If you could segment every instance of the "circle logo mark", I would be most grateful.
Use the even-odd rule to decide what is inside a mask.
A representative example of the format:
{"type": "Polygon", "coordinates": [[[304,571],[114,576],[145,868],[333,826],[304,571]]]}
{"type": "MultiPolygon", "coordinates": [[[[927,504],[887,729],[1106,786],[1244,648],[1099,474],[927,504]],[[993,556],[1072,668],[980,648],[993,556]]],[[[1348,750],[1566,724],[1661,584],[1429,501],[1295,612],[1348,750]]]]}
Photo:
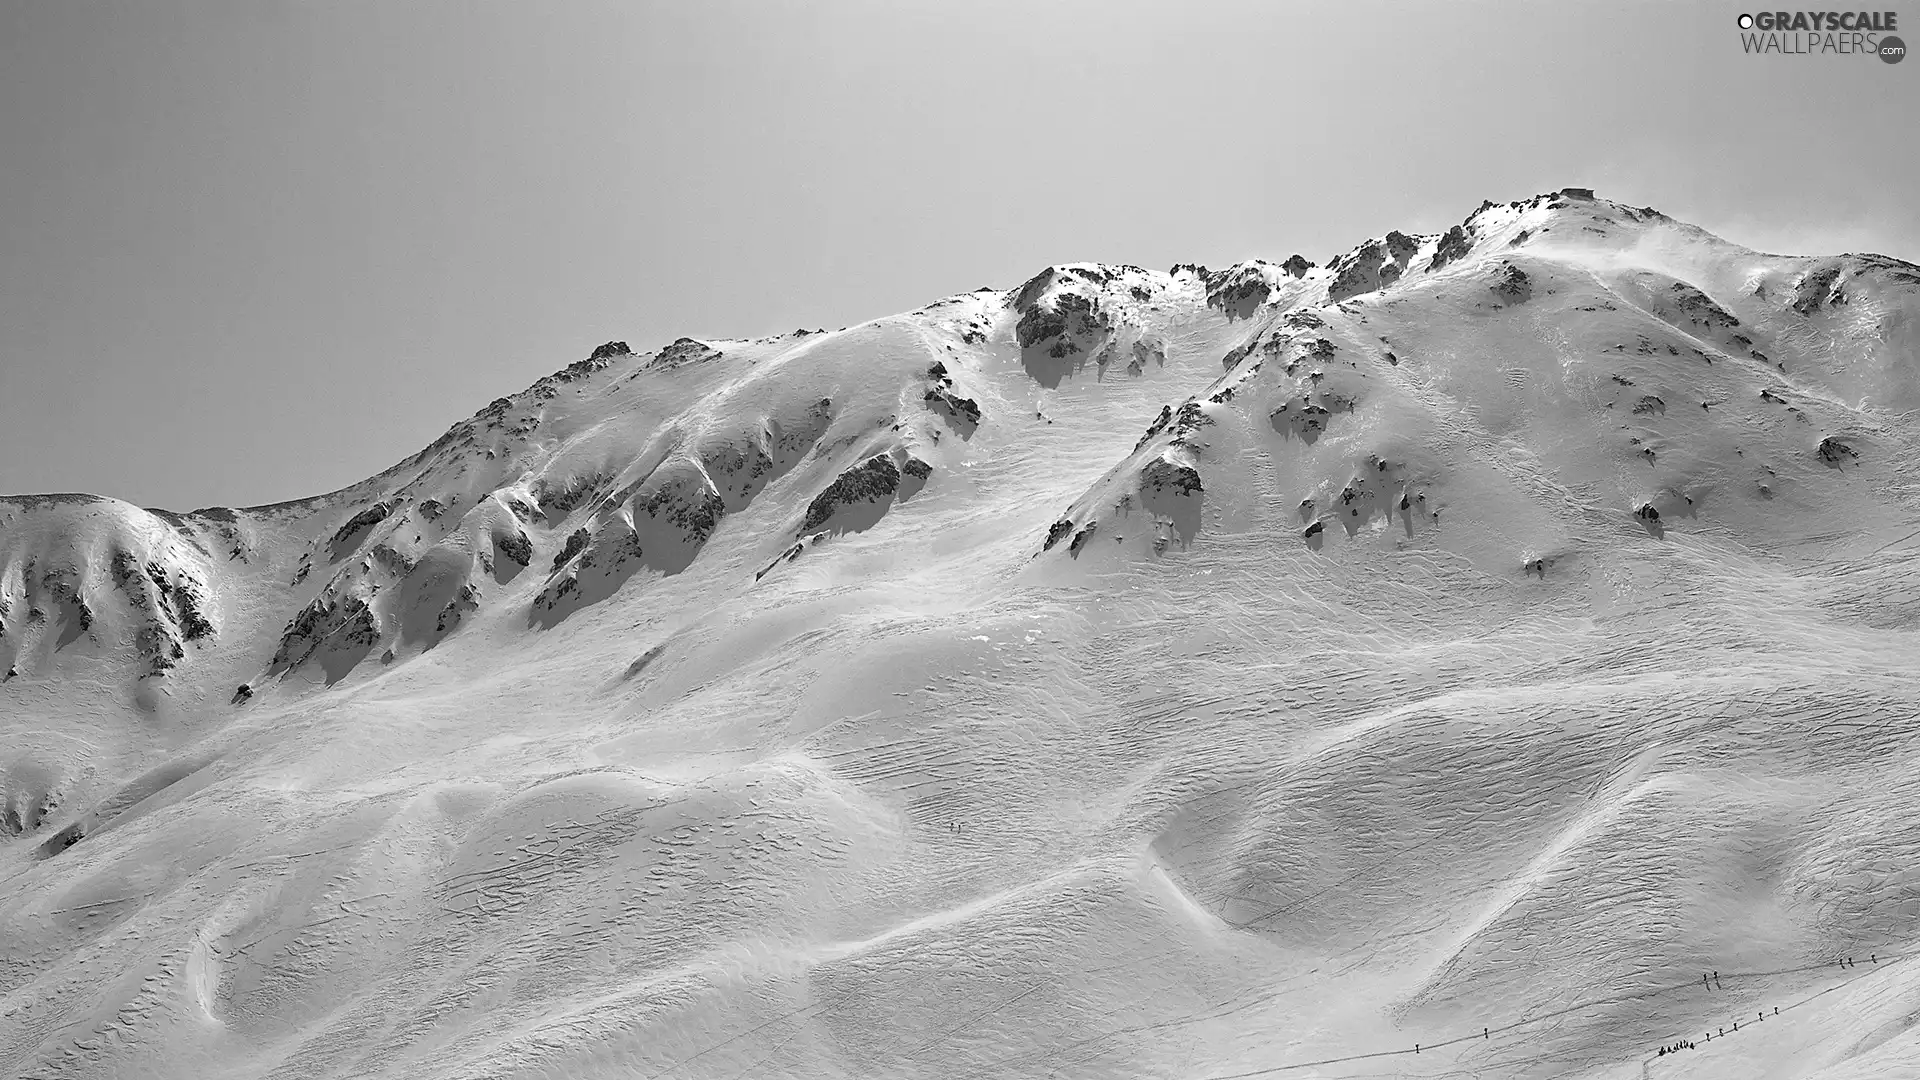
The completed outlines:
{"type": "Polygon", "coordinates": [[[1751,29],[1754,24],[1753,16],[1749,14],[1742,14],[1738,16],[1737,23],[1740,29],[1744,30],[1751,29]]]}
{"type": "Polygon", "coordinates": [[[1894,36],[1888,36],[1880,39],[1879,46],[1879,57],[1884,63],[1892,64],[1898,63],[1905,58],[1906,51],[1903,40],[1894,36]]]}

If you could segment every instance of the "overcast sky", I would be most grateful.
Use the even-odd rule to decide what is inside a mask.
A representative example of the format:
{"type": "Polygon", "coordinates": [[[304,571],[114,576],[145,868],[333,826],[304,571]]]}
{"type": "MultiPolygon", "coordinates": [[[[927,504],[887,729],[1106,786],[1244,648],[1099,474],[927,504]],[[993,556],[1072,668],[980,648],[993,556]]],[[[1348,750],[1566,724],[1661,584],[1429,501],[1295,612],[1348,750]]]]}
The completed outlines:
{"type": "Polygon", "coordinates": [[[0,0],[0,492],[89,491],[174,509],[265,503],[338,489],[406,457],[493,398],[514,392],[612,338],[653,347],[679,336],[736,337],[856,323],[982,285],[1010,287],[1053,261],[1227,264],[1251,256],[1327,258],[1385,230],[1439,231],[1478,206],[1577,184],[1696,223],[1743,244],[1797,254],[1869,249],[1920,261],[1919,60],[1890,66],[1870,57],[1743,56],[1735,23],[1742,4],[1085,3],[371,2],[0,0]]]}

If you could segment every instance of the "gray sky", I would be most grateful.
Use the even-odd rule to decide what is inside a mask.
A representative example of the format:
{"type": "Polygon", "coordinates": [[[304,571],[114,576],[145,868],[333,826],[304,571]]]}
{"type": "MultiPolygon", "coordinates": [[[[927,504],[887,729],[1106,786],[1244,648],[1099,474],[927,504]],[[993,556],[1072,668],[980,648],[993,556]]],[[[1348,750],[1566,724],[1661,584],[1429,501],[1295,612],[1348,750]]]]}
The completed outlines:
{"type": "MultiPolygon", "coordinates": [[[[0,491],[92,491],[173,509],[264,503],[337,489],[409,456],[461,417],[614,339],[655,346],[677,336],[738,337],[859,322],[982,285],[1012,286],[1050,262],[1208,263],[1302,253],[1318,262],[1388,228],[1435,232],[1477,207],[1575,184],[1669,213],[1751,246],[1800,254],[1869,249],[1920,261],[1920,156],[1914,136],[1920,61],[1742,54],[1732,3],[998,3],[474,2],[203,3],[0,0],[0,491]]],[[[1899,30],[1920,43],[1920,7],[1899,30]]]]}

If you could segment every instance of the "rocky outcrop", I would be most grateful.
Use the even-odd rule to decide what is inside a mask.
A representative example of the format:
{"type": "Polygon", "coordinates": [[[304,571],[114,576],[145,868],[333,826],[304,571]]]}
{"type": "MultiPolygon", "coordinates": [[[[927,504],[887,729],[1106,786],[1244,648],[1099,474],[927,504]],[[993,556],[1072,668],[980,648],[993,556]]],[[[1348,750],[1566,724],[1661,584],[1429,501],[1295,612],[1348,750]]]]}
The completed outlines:
{"type": "Polygon", "coordinates": [[[1193,467],[1163,458],[1155,458],[1142,469],[1140,475],[1140,487],[1144,495],[1163,492],[1182,496],[1195,494],[1204,490],[1199,472],[1193,467]]]}
{"type": "Polygon", "coordinates": [[[215,635],[215,627],[208,617],[204,584],[188,574],[163,569],[156,561],[142,563],[131,553],[123,549],[114,551],[108,571],[115,586],[126,598],[137,619],[133,635],[135,647],[151,674],[161,674],[171,669],[187,656],[183,643],[208,640],[215,635]]]}
{"type": "Polygon", "coordinates": [[[1271,298],[1282,271],[1258,259],[1206,277],[1206,302],[1208,307],[1222,312],[1232,319],[1248,318],[1271,298]]]}
{"type": "Polygon", "coordinates": [[[374,503],[350,517],[333,535],[330,541],[330,547],[333,560],[337,561],[351,554],[374,528],[387,519],[398,506],[397,501],[389,500],[374,503]]]}
{"type": "Polygon", "coordinates": [[[1038,303],[1024,311],[1016,324],[1016,338],[1022,350],[1039,350],[1056,359],[1091,350],[1092,343],[1105,333],[1107,327],[1105,317],[1096,300],[1077,293],[1063,293],[1044,303],[1038,303]]]}
{"type": "Polygon", "coordinates": [[[724,354],[705,343],[688,337],[681,337],[659,351],[646,365],[648,370],[674,369],[692,364],[706,363],[719,358],[724,354]]]}
{"type": "Polygon", "coordinates": [[[929,409],[946,418],[953,427],[964,435],[970,435],[980,422],[982,415],[979,405],[973,399],[959,396],[954,388],[953,382],[944,364],[936,361],[927,372],[929,384],[922,398],[929,409]]]}
{"type": "Polygon", "coordinates": [[[708,540],[726,511],[725,502],[716,491],[702,482],[691,481],[664,485],[635,503],[636,515],[641,514],[665,523],[696,546],[703,544],[708,540]]]}
{"type": "Polygon", "coordinates": [[[556,524],[571,514],[574,510],[595,500],[603,494],[613,477],[604,473],[592,473],[557,482],[542,477],[534,483],[533,493],[537,506],[549,525],[556,524]]]}
{"type": "Polygon", "coordinates": [[[532,622],[547,627],[556,624],[573,611],[608,598],[640,568],[643,550],[639,538],[623,519],[612,516],[593,533],[583,527],[569,536],[567,547],[570,551],[564,560],[556,560],[555,570],[532,602],[532,622]]]}
{"type": "Polygon", "coordinates": [[[827,523],[842,508],[861,502],[880,503],[890,500],[899,487],[901,473],[889,454],[880,454],[843,473],[810,502],[801,523],[801,531],[812,531],[827,523]]]}
{"type": "Polygon", "coordinates": [[[1490,289],[1494,296],[1507,305],[1513,305],[1525,302],[1531,298],[1533,293],[1532,284],[1527,274],[1515,266],[1503,263],[1501,267],[1495,274],[1490,289]]]}
{"type": "Polygon", "coordinates": [[[496,559],[511,562],[523,568],[530,565],[533,552],[532,542],[524,532],[517,530],[502,530],[492,534],[496,559]]]}
{"type": "Polygon", "coordinates": [[[1395,230],[1385,238],[1367,241],[1350,253],[1330,264],[1335,276],[1328,286],[1327,299],[1336,303],[1390,286],[1400,279],[1418,246],[1417,240],[1395,230]]]}
{"type": "Polygon", "coordinates": [[[480,595],[478,588],[470,583],[461,586],[453,599],[439,612],[435,628],[437,634],[444,635],[453,631],[469,615],[479,608],[480,595]]]}
{"type": "Polygon", "coordinates": [[[1323,390],[1295,396],[1283,402],[1269,413],[1269,425],[1278,433],[1298,437],[1311,446],[1327,431],[1333,416],[1350,411],[1355,403],[1352,399],[1335,392],[1323,390]]]}
{"type": "Polygon", "coordinates": [[[362,656],[380,641],[381,635],[380,619],[365,596],[323,593],[299,612],[283,631],[276,650],[269,663],[270,673],[278,673],[297,668],[324,647],[345,651],[358,650],[362,656]]]}
{"type": "Polygon", "coordinates": [[[1472,241],[1466,229],[1459,225],[1451,226],[1440,238],[1434,254],[1426,267],[1429,272],[1436,271],[1453,262],[1460,260],[1470,253],[1472,246],[1472,241]]]}
{"type": "Polygon", "coordinates": [[[1071,520],[1063,519],[1055,522],[1049,529],[1043,544],[1043,551],[1051,549],[1061,540],[1072,534],[1074,529],[1074,524],[1071,520]]]}
{"type": "Polygon", "coordinates": [[[591,531],[583,525],[569,534],[562,547],[553,559],[552,572],[556,573],[582,551],[586,548],[591,538],[591,531]]]}
{"type": "Polygon", "coordinates": [[[1835,465],[1859,458],[1859,452],[1846,442],[1838,437],[1829,436],[1822,439],[1816,448],[1816,455],[1821,461],[1831,465],[1835,465]]]}
{"type": "Polygon", "coordinates": [[[45,766],[33,758],[24,755],[11,760],[0,772],[0,836],[15,838],[33,833],[52,817],[65,801],[64,785],[56,768],[45,766]]]}
{"type": "Polygon", "coordinates": [[[1673,301],[1685,318],[1693,325],[1715,331],[1720,331],[1740,326],[1739,320],[1697,288],[1684,282],[1674,281],[1669,288],[1673,301]]]}

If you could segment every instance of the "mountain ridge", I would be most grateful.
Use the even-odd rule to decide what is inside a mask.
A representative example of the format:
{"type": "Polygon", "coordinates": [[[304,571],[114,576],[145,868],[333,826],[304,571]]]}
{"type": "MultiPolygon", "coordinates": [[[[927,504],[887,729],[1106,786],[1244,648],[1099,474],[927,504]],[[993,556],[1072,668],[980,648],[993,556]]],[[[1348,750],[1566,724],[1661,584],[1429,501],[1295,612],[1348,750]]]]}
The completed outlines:
{"type": "MultiPolygon", "coordinates": [[[[1527,1064],[1463,1044],[1433,1068],[1544,1078],[1557,1054],[1598,1078],[1723,1007],[1708,992],[1637,1006],[1629,991],[1910,938],[1911,738],[1920,632],[1920,267],[1877,256],[1773,257],[1576,187],[1479,209],[1442,233],[1372,236],[1328,262],[1249,260],[1221,270],[1076,263],[831,332],[598,347],[357,485],[264,507],[169,513],[94,495],[0,497],[0,878],[0,1070],[66,1076],[203,1068],[205,1075],[741,1075],[1112,1074],[1219,1075],[1449,1037],[1545,998],[1610,1002],[1543,1033],[1527,1064]]],[[[1826,1078],[1909,1049],[1881,1032],[1904,1006],[1896,998],[1849,1001],[1750,1053],[1826,1078]]]]}

